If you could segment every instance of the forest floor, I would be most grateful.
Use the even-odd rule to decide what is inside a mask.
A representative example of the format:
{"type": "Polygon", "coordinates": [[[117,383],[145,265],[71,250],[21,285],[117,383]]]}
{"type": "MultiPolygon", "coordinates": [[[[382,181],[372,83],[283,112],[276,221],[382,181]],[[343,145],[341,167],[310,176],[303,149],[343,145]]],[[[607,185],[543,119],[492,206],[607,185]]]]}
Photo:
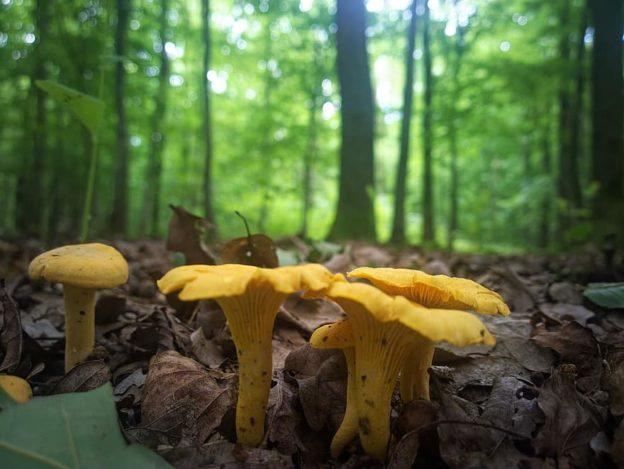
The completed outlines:
{"type": "MultiPolygon", "coordinates": [[[[257,449],[234,445],[234,412],[236,400],[236,354],[223,314],[213,302],[201,303],[196,311],[157,292],[155,281],[172,267],[176,256],[166,250],[165,243],[153,241],[111,242],[130,262],[130,279],[124,287],[100,293],[96,311],[96,348],[92,359],[63,374],[64,320],[62,293],[60,286],[31,282],[25,274],[29,261],[45,247],[40,242],[0,243],[0,277],[7,279],[0,305],[2,371],[28,378],[35,395],[84,392],[112,381],[119,422],[128,441],[150,447],[176,467],[375,467],[380,464],[365,456],[355,440],[337,462],[329,457],[329,443],[340,422],[345,403],[346,367],[341,351],[313,350],[306,342],[314,328],[342,318],[340,307],[323,300],[306,300],[294,295],[288,298],[278,316],[273,337],[273,383],[267,413],[265,442],[257,449]],[[12,327],[20,332],[10,335],[5,332],[12,327]]],[[[443,345],[437,348],[431,373],[432,400],[401,404],[397,394],[393,402],[392,435],[387,467],[402,468],[414,464],[432,467],[613,467],[624,462],[624,310],[606,310],[582,297],[589,282],[618,280],[618,272],[605,266],[603,253],[589,249],[567,255],[541,256],[458,255],[362,244],[310,246],[293,237],[278,243],[284,258],[324,263],[332,272],[345,272],[356,266],[400,266],[471,278],[502,294],[513,312],[509,317],[480,316],[498,341],[493,348],[478,346],[461,349],[443,345]]]]}

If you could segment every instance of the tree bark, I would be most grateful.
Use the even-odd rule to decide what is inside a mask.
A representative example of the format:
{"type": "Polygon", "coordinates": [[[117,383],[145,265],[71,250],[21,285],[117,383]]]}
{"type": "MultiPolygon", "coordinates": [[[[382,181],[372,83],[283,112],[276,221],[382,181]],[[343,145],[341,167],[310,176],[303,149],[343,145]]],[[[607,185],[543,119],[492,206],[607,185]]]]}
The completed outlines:
{"type": "Polygon", "coordinates": [[[605,233],[613,230],[621,232],[624,225],[624,94],[622,46],[623,18],[623,0],[591,0],[590,5],[595,30],[593,49],[592,76],[592,96],[593,100],[592,119],[592,143],[593,179],[599,186],[593,209],[595,219],[600,223],[599,231],[605,233]]]}
{"type": "Polygon", "coordinates": [[[114,100],[117,117],[115,171],[115,180],[113,206],[111,217],[111,228],[114,234],[123,234],[127,231],[128,211],[128,178],[129,154],[128,135],[124,103],[126,78],[124,66],[124,57],[126,53],[126,45],[131,7],[131,0],[117,0],[117,22],[115,32],[115,42],[114,46],[117,59],[115,67],[114,100]]]}
{"type": "Polygon", "coordinates": [[[202,88],[203,120],[204,156],[203,181],[203,199],[204,217],[216,227],[216,223],[213,206],[213,181],[212,172],[213,150],[213,141],[211,119],[210,84],[207,78],[207,74],[210,69],[211,50],[210,27],[210,17],[211,13],[210,4],[210,0],[201,0],[202,22],[202,38],[204,49],[203,53],[202,72],[202,88]]]}
{"type": "MultiPolygon", "coordinates": [[[[547,249],[550,243],[550,227],[551,223],[550,219],[552,195],[550,188],[550,184],[548,184],[546,190],[543,191],[540,206],[541,209],[539,225],[538,242],[540,248],[547,249]]],[[[550,136],[550,130],[547,126],[541,138],[542,156],[541,160],[542,172],[549,179],[552,173],[552,160],[550,136]]]]}
{"type": "Polygon", "coordinates": [[[396,176],[394,200],[394,209],[391,242],[395,244],[404,244],[406,240],[405,225],[405,210],[406,184],[408,168],[411,124],[413,101],[414,59],[414,55],[417,24],[417,15],[416,13],[418,0],[412,0],[410,11],[411,16],[409,26],[407,32],[407,45],[405,59],[405,78],[403,94],[403,106],[400,137],[400,150],[396,176]]]}
{"type": "Polygon", "coordinates": [[[160,40],[161,44],[160,59],[160,69],[157,93],[155,100],[156,105],[152,119],[152,130],[150,142],[149,157],[146,178],[149,184],[145,183],[144,204],[144,214],[143,221],[147,221],[149,234],[153,237],[157,236],[160,223],[160,198],[162,182],[162,157],[165,141],[163,125],[167,107],[167,94],[169,83],[169,59],[165,47],[168,35],[168,0],[161,0],[160,27],[160,40]]]}
{"type": "Polygon", "coordinates": [[[363,0],[337,0],[336,21],[338,28],[336,36],[337,42],[337,67],[341,96],[341,136],[339,194],[335,218],[329,236],[334,239],[357,239],[372,240],[376,239],[374,208],[374,156],[373,149],[374,127],[374,113],[373,98],[366,44],[366,10],[363,0]]]}
{"type": "Polygon", "coordinates": [[[313,169],[313,162],[317,155],[318,149],[318,106],[321,93],[319,83],[320,79],[319,66],[319,46],[316,42],[314,45],[314,57],[313,61],[314,69],[314,75],[311,83],[309,92],[310,100],[308,120],[308,139],[307,146],[303,156],[303,166],[302,183],[303,189],[302,212],[302,223],[299,234],[304,239],[308,236],[309,222],[309,216],[313,203],[313,183],[312,179],[313,169]]]}
{"type": "Polygon", "coordinates": [[[36,85],[36,81],[46,79],[46,50],[51,17],[50,10],[53,2],[49,0],[37,0],[34,9],[36,43],[33,53],[34,64],[30,82],[30,95],[34,97],[35,109],[33,122],[29,126],[31,130],[32,150],[30,158],[23,164],[17,185],[16,204],[17,225],[18,229],[23,235],[30,236],[41,234],[43,228],[46,198],[43,191],[45,166],[47,147],[47,124],[45,104],[46,100],[45,92],[36,85]]]}
{"type": "MultiPolygon", "coordinates": [[[[449,148],[451,160],[450,167],[450,203],[447,248],[449,251],[453,251],[456,235],[458,230],[459,194],[458,145],[457,127],[457,104],[459,101],[460,90],[459,85],[459,75],[464,47],[465,27],[458,27],[455,36],[454,60],[452,72],[451,110],[448,125],[449,148]]],[[[453,3],[457,8],[457,0],[453,3]]]]}
{"type": "Polygon", "coordinates": [[[432,122],[432,101],[433,91],[432,58],[429,26],[430,18],[428,2],[424,0],[423,31],[423,51],[424,73],[424,93],[423,138],[424,153],[423,178],[423,242],[427,244],[435,242],[435,229],[433,187],[432,122]]]}
{"type": "Polygon", "coordinates": [[[575,87],[572,99],[570,130],[571,187],[576,208],[582,207],[583,203],[583,198],[580,169],[583,141],[584,92],[585,86],[585,32],[587,28],[588,17],[587,12],[587,6],[583,5],[576,38],[575,65],[575,87]]]}

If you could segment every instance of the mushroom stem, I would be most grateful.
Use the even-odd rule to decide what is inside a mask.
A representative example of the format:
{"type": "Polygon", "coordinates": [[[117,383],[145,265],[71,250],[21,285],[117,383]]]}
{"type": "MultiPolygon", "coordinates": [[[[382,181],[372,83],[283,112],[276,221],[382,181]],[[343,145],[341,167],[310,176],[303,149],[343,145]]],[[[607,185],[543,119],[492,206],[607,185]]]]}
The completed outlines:
{"type": "Polygon", "coordinates": [[[341,424],[333,438],[331,444],[331,456],[335,459],[341,454],[344,449],[358,434],[358,418],[356,405],[355,382],[355,353],[352,347],[343,349],[347,365],[348,374],[347,383],[346,404],[345,413],[341,424]]]}
{"type": "Polygon", "coordinates": [[[236,418],[237,441],[243,445],[258,446],[263,441],[265,416],[272,376],[272,336],[273,324],[284,295],[271,292],[264,295],[254,295],[225,298],[221,298],[217,300],[225,313],[236,348],[239,366],[239,379],[236,418]]]}
{"type": "Polygon", "coordinates": [[[400,389],[402,401],[406,403],[416,399],[430,400],[429,383],[429,374],[428,370],[432,362],[435,349],[434,343],[423,338],[419,340],[417,344],[412,347],[411,352],[401,372],[400,385],[400,389]]]}
{"type": "Polygon", "coordinates": [[[74,366],[88,357],[93,350],[95,338],[95,290],[65,284],[63,285],[66,314],[66,322],[65,373],[69,372],[74,366]]]}
{"type": "Polygon", "coordinates": [[[370,318],[359,318],[359,321],[368,321],[372,324],[362,327],[354,327],[354,330],[369,330],[368,337],[359,336],[356,340],[356,375],[355,379],[357,412],[359,419],[359,435],[364,450],[381,461],[385,459],[390,433],[390,422],[391,400],[399,371],[405,362],[411,349],[413,335],[406,332],[405,328],[397,323],[388,323],[381,325],[370,318]]]}

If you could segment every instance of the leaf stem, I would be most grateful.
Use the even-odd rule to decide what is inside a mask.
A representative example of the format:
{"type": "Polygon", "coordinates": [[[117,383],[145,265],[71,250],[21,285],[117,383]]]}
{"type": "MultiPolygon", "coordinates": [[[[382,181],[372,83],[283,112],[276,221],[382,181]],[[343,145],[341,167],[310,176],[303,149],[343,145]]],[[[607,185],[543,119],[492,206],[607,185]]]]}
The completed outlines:
{"type": "Polygon", "coordinates": [[[91,154],[88,178],[87,187],[81,222],[80,241],[82,244],[87,240],[91,218],[91,213],[93,198],[96,171],[98,155],[98,137],[94,134],[90,132],[91,140],[91,154]]]}

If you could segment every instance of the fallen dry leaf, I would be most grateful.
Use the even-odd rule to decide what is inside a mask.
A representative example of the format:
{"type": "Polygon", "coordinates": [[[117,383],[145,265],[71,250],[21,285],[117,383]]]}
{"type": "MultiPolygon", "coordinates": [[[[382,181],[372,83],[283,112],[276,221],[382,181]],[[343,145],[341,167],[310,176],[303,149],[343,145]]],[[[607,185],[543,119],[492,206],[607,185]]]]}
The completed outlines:
{"type": "Polygon", "coordinates": [[[545,417],[545,422],[535,438],[534,443],[538,455],[562,458],[569,458],[572,465],[576,467],[587,467],[591,452],[589,445],[590,441],[600,432],[604,422],[601,409],[589,399],[578,392],[575,385],[576,369],[573,365],[564,365],[553,371],[551,377],[547,379],[540,391],[538,403],[545,417]]]}
{"type": "Polygon", "coordinates": [[[80,363],[70,370],[53,388],[52,394],[57,394],[77,392],[86,392],[97,388],[111,380],[111,373],[109,367],[101,360],[92,360],[80,363]]]}
{"type": "Polygon", "coordinates": [[[174,251],[183,253],[187,264],[203,264],[214,265],[215,261],[213,257],[206,249],[203,244],[202,239],[204,233],[212,231],[212,225],[204,219],[190,213],[180,206],[169,205],[173,212],[169,224],[166,248],[170,251],[174,251]]]}
{"type": "Polygon", "coordinates": [[[215,370],[207,371],[198,363],[172,350],[155,355],[150,362],[148,373],[143,389],[141,429],[164,434],[178,438],[184,436],[192,439],[200,445],[209,438],[219,426],[225,414],[236,403],[235,377],[215,370]]]}
{"type": "Polygon", "coordinates": [[[23,346],[22,329],[20,315],[17,306],[9,296],[2,281],[0,285],[0,346],[4,355],[0,368],[0,372],[13,373],[19,367],[23,346]]]}

